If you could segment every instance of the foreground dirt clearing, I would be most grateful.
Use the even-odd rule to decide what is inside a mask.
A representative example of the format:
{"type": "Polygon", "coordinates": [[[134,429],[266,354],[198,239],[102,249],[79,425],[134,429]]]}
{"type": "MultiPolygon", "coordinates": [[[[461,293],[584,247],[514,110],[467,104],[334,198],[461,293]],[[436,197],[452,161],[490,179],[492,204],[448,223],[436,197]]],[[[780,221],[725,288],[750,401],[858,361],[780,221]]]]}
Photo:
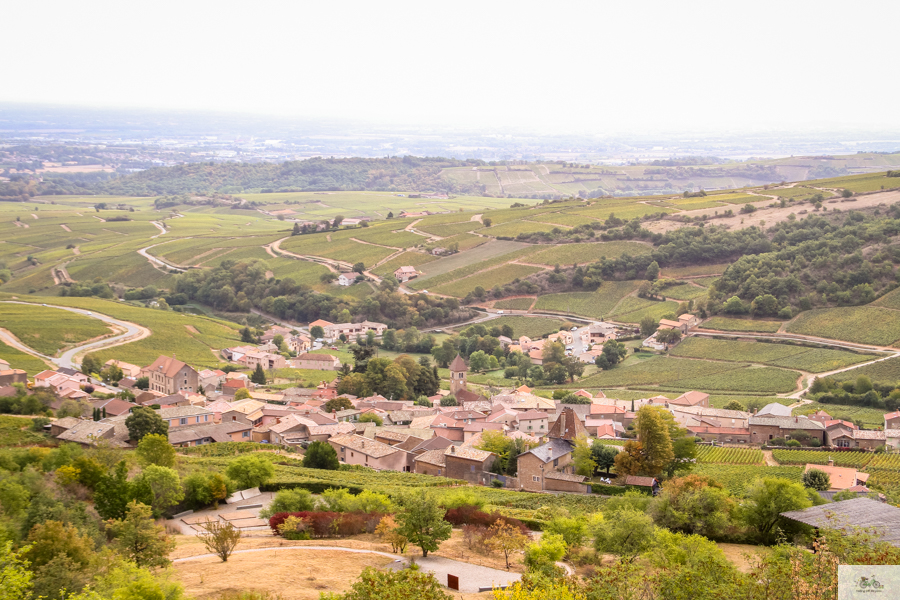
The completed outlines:
{"type": "Polygon", "coordinates": [[[743,544],[717,543],[718,547],[722,550],[728,560],[732,562],[741,572],[750,572],[752,563],[768,550],[765,547],[743,544]],[[750,555],[750,559],[748,562],[746,555],[750,555]]]}
{"type": "Polygon", "coordinates": [[[252,591],[277,593],[286,600],[316,600],[322,591],[345,592],[366,566],[382,567],[391,562],[389,558],[371,554],[359,554],[336,551],[309,550],[297,549],[272,552],[257,552],[232,555],[227,563],[223,563],[216,556],[175,564],[174,568],[185,587],[187,595],[199,598],[215,598],[226,592],[252,591]]]}

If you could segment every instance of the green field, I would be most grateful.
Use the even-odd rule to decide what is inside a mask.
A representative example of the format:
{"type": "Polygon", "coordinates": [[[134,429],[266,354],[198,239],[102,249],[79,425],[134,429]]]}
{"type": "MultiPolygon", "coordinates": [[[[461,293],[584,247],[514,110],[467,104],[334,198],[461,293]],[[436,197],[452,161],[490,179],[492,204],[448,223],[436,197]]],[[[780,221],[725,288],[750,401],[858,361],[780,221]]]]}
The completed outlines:
{"type": "Polygon", "coordinates": [[[636,290],[640,282],[634,281],[605,281],[596,292],[573,292],[543,295],[539,296],[534,310],[544,310],[567,313],[593,318],[603,318],[611,313],[618,303],[624,298],[636,290]]]}
{"type": "Polygon", "coordinates": [[[882,306],[888,308],[900,310],[900,288],[898,288],[884,295],[872,303],[873,306],[882,306]]]}
{"type": "MultiPolygon", "coordinates": [[[[484,227],[480,221],[472,221],[467,219],[463,222],[457,223],[450,223],[427,225],[418,224],[415,228],[418,230],[433,235],[445,238],[472,231],[484,227]]],[[[468,213],[464,216],[468,217],[468,213]]]]}
{"type": "Polygon", "coordinates": [[[765,321],[745,319],[740,319],[715,316],[702,323],[701,328],[725,331],[740,332],[758,332],[773,333],[777,332],[783,323],[778,321],[765,321]]]}
{"type": "Polygon", "coordinates": [[[535,298],[531,297],[525,298],[516,298],[501,300],[494,303],[493,308],[505,310],[507,309],[512,310],[528,310],[535,301],[535,298]]]}
{"type": "Polygon", "coordinates": [[[698,298],[707,294],[707,288],[699,287],[689,284],[683,284],[663,289],[660,293],[666,297],[681,301],[686,301],[698,298]]]}
{"type": "Polygon", "coordinates": [[[871,378],[873,382],[880,383],[889,383],[891,384],[900,383],[900,358],[888,358],[888,359],[860,367],[849,372],[832,376],[836,379],[841,380],[845,378],[855,380],[855,378],[861,375],[865,375],[871,378]]]}
{"type": "Polygon", "coordinates": [[[796,466],[785,466],[775,467],[755,465],[739,465],[705,464],[701,463],[695,466],[692,472],[699,475],[707,476],[719,482],[732,494],[738,497],[743,496],[747,488],[757,479],[774,477],[787,479],[796,482],[800,482],[804,467],[796,466]]]}
{"type": "Polygon", "coordinates": [[[885,308],[870,306],[861,307],[845,307],[813,310],[804,312],[787,326],[787,332],[834,339],[865,344],[888,346],[900,340],[900,312],[885,308]]]}
{"type": "Polygon", "coordinates": [[[696,337],[689,337],[680,343],[670,351],[671,355],[681,357],[758,363],[817,373],[834,370],[876,358],[874,355],[864,355],[848,351],[827,349],[804,346],[762,342],[758,341],[724,340],[696,337]]]}
{"type": "Polygon", "coordinates": [[[826,404],[814,402],[794,409],[794,415],[812,414],[817,411],[821,410],[826,412],[834,418],[852,421],[860,420],[866,428],[884,427],[883,415],[888,411],[874,408],[846,405],[830,404],[826,404]]]}
{"type": "Polygon", "coordinates": [[[497,225],[493,225],[487,228],[483,228],[476,230],[480,234],[495,237],[507,237],[514,238],[523,233],[548,232],[555,227],[566,229],[565,227],[523,220],[524,221],[514,221],[497,225]]]}
{"type": "Polygon", "coordinates": [[[616,308],[614,312],[609,316],[613,320],[628,323],[640,323],[642,319],[648,316],[657,321],[666,315],[670,313],[674,314],[678,307],[678,303],[670,301],[659,302],[633,296],[625,298],[616,308]]]}
{"type": "Polygon", "coordinates": [[[420,267],[425,264],[434,261],[438,259],[438,257],[420,252],[412,251],[407,251],[375,268],[371,271],[378,275],[385,276],[393,273],[398,268],[402,266],[407,266],[420,267]]]}
{"type": "Polygon", "coordinates": [[[526,256],[534,251],[536,247],[515,242],[497,241],[423,265],[421,270],[425,273],[417,279],[409,282],[408,287],[419,290],[454,282],[494,266],[498,266],[526,256]]]}
{"type": "Polygon", "coordinates": [[[881,173],[856,175],[827,179],[816,180],[810,184],[824,188],[847,189],[855,193],[866,192],[870,192],[900,188],[900,178],[888,178],[884,172],[881,173]]]}
{"type": "Polygon", "coordinates": [[[60,350],[99,336],[110,335],[113,331],[100,320],[68,311],[49,307],[2,303],[0,307],[0,327],[7,329],[24,344],[42,354],[53,356],[60,350]]]}
{"type": "Polygon", "coordinates": [[[684,378],[670,383],[664,382],[660,386],[683,390],[694,389],[708,391],[732,391],[748,393],[787,393],[797,389],[798,374],[793,371],[770,367],[745,367],[731,372],[684,378]]]}
{"type": "Polygon", "coordinates": [[[604,257],[612,259],[627,254],[633,256],[649,254],[652,246],[635,242],[599,242],[597,243],[582,243],[553,246],[539,252],[530,257],[529,262],[553,266],[557,264],[564,266],[575,264],[583,264],[597,261],[604,257]]]}
{"type": "Polygon", "coordinates": [[[729,264],[709,264],[707,265],[695,265],[683,267],[667,267],[662,269],[660,275],[661,278],[679,279],[685,277],[716,275],[721,275],[728,268],[729,264]]]}
{"type": "Polygon", "coordinates": [[[836,467],[852,467],[860,469],[869,463],[875,455],[869,452],[851,452],[847,451],[839,452],[834,452],[810,450],[796,450],[774,449],[772,453],[775,460],[781,465],[803,465],[810,464],[827,465],[829,460],[833,460],[836,467]]]}
{"type": "Polygon", "coordinates": [[[761,450],[754,448],[731,448],[702,446],[698,448],[697,459],[697,463],[728,464],[736,464],[745,465],[764,464],[764,457],[761,450]]]}

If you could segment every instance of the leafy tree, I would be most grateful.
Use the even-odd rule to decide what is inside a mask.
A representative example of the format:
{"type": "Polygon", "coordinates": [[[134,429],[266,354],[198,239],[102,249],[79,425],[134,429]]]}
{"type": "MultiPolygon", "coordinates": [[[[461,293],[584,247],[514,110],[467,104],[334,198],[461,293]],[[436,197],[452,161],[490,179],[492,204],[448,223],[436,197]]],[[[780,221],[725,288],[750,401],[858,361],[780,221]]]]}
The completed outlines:
{"type": "Polygon", "coordinates": [[[149,408],[145,407],[138,407],[133,409],[130,415],[126,418],[125,423],[129,433],[129,439],[135,442],[140,442],[145,435],[156,434],[164,437],[168,440],[168,424],[156,412],[149,408]]]}
{"type": "Polygon", "coordinates": [[[873,385],[871,380],[868,376],[864,375],[857,376],[857,378],[852,391],[856,394],[865,394],[868,392],[873,390],[873,385]]]}
{"type": "Polygon", "coordinates": [[[509,558],[510,554],[524,548],[528,542],[528,537],[517,527],[499,519],[488,529],[490,534],[487,540],[488,547],[503,554],[505,561],[507,570],[510,570],[509,558]]]}
{"type": "Polygon", "coordinates": [[[748,312],[744,304],[739,297],[733,296],[724,303],[723,307],[723,311],[728,314],[742,314],[748,312]]]}
{"type": "Polygon", "coordinates": [[[239,489],[255,488],[265,483],[274,476],[275,470],[270,460],[263,456],[258,454],[249,454],[240,457],[232,461],[227,468],[226,473],[227,477],[234,481],[239,489]]]}
{"type": "Polygon", "coordinates": [[[569,549],[577,548],[583,545],[587,534],[587,522],[581,517],[574,517],[556,516],[547,523],[544,529],[545,533],[560,535],[563,539],[569,549]]]}
{"type": "Polygon", "coordinates": [[[573,461],[576,474],[591,477],[596,469],[597,464],[593,459],[592,448],[590,440],[585,435],[580,435],[575,440],[575,447],[573,453],[573,461]]]}
{"type": "Polygon", "coordinates": [[[432,573],[414,569],[389,570],[383,571],[367,566],[360,575],[358,581],[354,583],[349,591],[343,594],[325,593],[321,594],[321,600],[381,600],[385,599],[408,600],[453,600],[451,595],[447,594],[432,573]]]}
{"type": "Polygon", "coordinates": [[[185,493],[185,501],[190,508],[197,509],[226,499],[233,490],[233,484],[221,474],[207,471],[208,472],[194,472],[183,479],[183,486],[185,493]]]}
{"type": "Polygon", "coordinates": [[[245,327],[240,330],[241,337],[241,341],[246,344],[251,344],[256,343],[256,339],[249,327],[245,327]]]}
{"type": "Polygon", "coordinates": [[[722,408],[726,410],[745,411],[747,409],[743,404],[736,400],[732,400],[722,408]]]}
{"type": "Polygon", "coordinates": [[[81,367],[81,371],[86,375],[90,376],[95,373],[99,373],[103,367],[103,363],[92,354],[86,354],[82,360],[81,367]]]}
{"type": "Polygon", "coordinates": [[[256,367],[250,378],[251,382],[258,385],[265,385],[267,381],[265,373],[262,367],[261,363],[257,363],[256,367]]]}
{"type": "Polygon", "coordinates": [[[277,491],[271,504],[266,508],[260,512],[260,518],[269,518],[273,515],[282,512],[294,512],[311,511],[315,509],[316,502],[311,493],[307,490],[300,488],[284,489],[277,491]]]}
{"type": "Polygon", "coordinates": [[[328,469],[335,471],[339,469],[341,465],[333,446],[327,442],[316,441],[311,443],[306,450],[306,453],[303,457],[303,466],[313,469],[328,469]]]}
{"type": "Polygon", "coordinates": [[[163,514],[170,508],[178,504],[184,497],[184,493],[178,473],[174,469],[156,465],[148,465],[140,476],[140,483],[148,487],[151,494],[150,500],[154,513],[158,516],[163,514]]]}
{"type": "Polygon", "coordinates": [[[365,270],[365,266],[363,262],[358,262],[352,265],[352,271],[359,274],[363,274],[365,270]]]}
{"type": "Polygon", "coordinates": [[[661,414],[665,410],[655,407],[645,405],[638,410],[635,420],[634,426],[643,450],[644,461],[641,470],[647,475],[656,477],[660,475],[665,467],[675,458],[669,430],[661,414]]]}
{"type": "MultiPolygon", "coordinates": [[[[485,228],[487,228],[491,227],[492,223],[492,219],[490,218],[484,217],[483,219],[482,217],[482,222],[485,228]]],[[[509,568],[508,565],[507,563],[507,568],[509,568]]]]}
{"type": "Polygon", "coordinates": [[[323,407],[324,412],[329,413],[340,411],[354,409],[352,402],[347,397],[338,397],[327,401],[323,407]]]}
{"type": "Polygon", "coordinates": [[[99,372],[100,376],[104,382],[117,384],[120,380],[124,378],[124,374],[121,368],[114,364],[103,367],[99,372]]]}
{"type": "Polygon", "coordinates": [[[198,534],[198,536],[209,551],[217,555],[223,562],[227,562],[228,558],[232,553],[239,542],[242,534],[231,522],[207,521],[198,525],[203,531],[198,534]]]}
{"type": "Polygon", "coordinates": [[[311,328],[310,331],[311,336],[315,339],[319,339],[324,337],[324,330],[322,326],[316,325],[311,328]]]}
{"type": "Polygon", "coordinates": [[[175,448],[170,444],[166,436],[155,434],[148,434],[143,437],[137,446],[136,453],[141,462],[146,465],[156,465],[166,467],[175,467],[176,453],[175,448]]]}
{"type": "Polygon", "coordinates": [[[170,564],[168,554],[175,548],[175,541],[167,536],[165,528],[155,523],[152,517],[152,510],[149,506],[133,501],[128,504],[127,512],[124,519],[109,521],[109,528],[115,538],[114,544],[120,552],[139,566],[146,567],[164,567],[170,564]]]}
{"type": "Polygon", "coordinates": [[[623,508],[606,516],[601,525],[595,528],[594,534],[595,540],[595,548],[598,552],[621,555],[623,561],[630,562],[652,546],[656,529],[650,516],[641,511],[631,508],[623,508]]]}
{"type": "Polygon", "coordinates": [[[379,427],[383,425],[383,419],[378,415],[374,413],[368,412],[363,414],[359,417],[358,422],[363,423],[370,422],[374,424],[379,427]]]}
{"type": "Polygon", "coordinates": [[[301,231],[299,223],[294,223],[294,224],[291,235],[293,236],[300,235],[301,231]]]}
{"type": "Polygon", "coordinates": [[[801,484],[778,478],[765,478],[755,480],[746,491],[746,497],[739,509],[739,516],[748,527],[764,542],[769,543],[775,540],[779,529],[785,530],[792,526],[779,515],[784,512],[805,509],[812,505],[812,502],[801,484]]]}
{"type": "Polygon", "coordinates": [[[31,530],[28,537],[29,548],[23,553],[24,558],[29,561],[32,569],[36,569],[49,564],[57,558],[63,556],[72,561],[77,569],[84,569],[88,567],[94,554],[92,541],[71,524],[53,520],[49,520],[42,523],[36,524],[31,530]]]}
{"type": "Polygon", "coordinates": [[[250,393],[249,389],[245,387],[241,387],[236,390],[234,396],[234,401],[250,398],[250,393]]]}
{"type": "Polygon", "coordinates": [[[657,279],[659,275],[660,269],[659,265],[657,261],[653,261],[647,268],[645,276],[648,281],[653,281],[657,279]]]}
{"type": "Polygon", "coordinates": [[[95,508],[101,517],[105,519],[113,519],[124,518],[128,503],[136,496],[135,485],[127,479],[128,469],[127,462],[123,460],[116,464],[110,473],[100,478],[96,486],[94,497],[95,508]]]}
{"type": "Polygon", "coordinates": [[[141,390],[149,390],[149,377],[144,376],[137,379],[134,387],[141,390]]]}
{"type": "Polygon", "coordinates": [[[558,534],[544,534],[539,541],[528,545],[525,551],[524,563],[528,571],[532,573],[538,573],[551,576],[559,575],[560,570],[555,563],[562,560],[567,550],[567,546],[562,536],[558,534]]]}
{"type": "Polygon", "coordinates": [[[33,575],[28,568],[29,564],[24,557],[25,551],[17,552],[13,551],[11,540],[0,544],[0,600],[23,600],[31,598],[32,581],[33,575]]]}
{"type": "Polygon", "coordinates": [[[469,369],[474,372],[483,372],[488,370],[489,365],[488,356],[482,351],[480,350],[472,353],[469,357],[469,369]]]}
{"type": "Polygon", "coordinates": [[[615,465],[615,459],[619,452],[615,447],[610,446],[599,443],[594,443],[591,447],[592,457],[598,469],[604,469],[607,475],[610,474],[609,469],[615,465]]]}
{"type": "Polygon", "coordinates": [[[729,526],[730,514],[735,505],[727,493],[719,483],[707,477],[696,475],[688,475],[665,482],[660,493],[650,505],[650,513],[656,523],[671,530],[713,537],[720,535],[729,526]]]}
{"type": "Polygon", "coordinates": [[[458,403],[456,399],[453,395],[448,395],[441,398],[440,403],[441,407],[449,407],[458,406],[458,403]]]}
{"type": "Polygon", "coordinates": [[[803,475],[801,480],[805,487],[818,491],[826,491],[831,487],[831,483],[829,474],[819,469],[808,469],[803,475]]]}
{"type": "Polygon", "coordinates": [[[676,343],[681,340],[682,335],[680,330],[676,329],[665,329],[657,331],[656,338],[658,342],[666,344],[671,344],[676,343]]]}
{"type": "Polygon", "coordinates": [[[429,494],[424,489],[420,493],[412,493],[403,500],[403,509],[395,516],[400,526],[398,532],[408,538],[409,542],[421,548],[423,557],[427,557],[428,552],[437,550],[441,542],[450,538],[452,530],[452,525],[443,519],[445,512],[440,506],[436,498],[429,494]]]}
{"type": "Polygon", "coordinates": [[[640,325],[641,334],[646,337],[652,335],[656,330],[658,326],[658,321],[652,317],[648,315],[641,320],[640,325]]]}

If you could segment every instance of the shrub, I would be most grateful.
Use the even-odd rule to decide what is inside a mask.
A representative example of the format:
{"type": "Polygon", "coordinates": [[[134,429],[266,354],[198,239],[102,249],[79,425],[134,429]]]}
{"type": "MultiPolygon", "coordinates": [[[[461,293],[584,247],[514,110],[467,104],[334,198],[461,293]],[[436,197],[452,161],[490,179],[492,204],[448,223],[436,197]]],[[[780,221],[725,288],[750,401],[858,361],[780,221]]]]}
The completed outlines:
{"type": "Polygon", "coordinates": [[[300,519],[307,525],[305,530],[312,537],[318,538],[337,537],[343,537],[374,532],[383,517],[381,513],[342,513],[318,511],[316,512],[302,511],[300,512],[288,513],[284,512],[273,515],[269,520],[269,526],[277,536],[281,534],[281,526],[290,518],[300,519]]]}
{"type": "Polygon", "coordinates": [[[798,447],[802,446],[801,442],[797,440],[793,439],[786,441],[785,444],[786,446],[791,447],[798,447]]]}
{"type": "Polygon", "coordinates": [[[267,518],[278,513],[287,513],[305,511],[312,511],[315,507],[315,501],[310,492],[303,489],[284,489],[277,492],[270,506],[260,511],[259,516],[262,518],[267,518]]]}

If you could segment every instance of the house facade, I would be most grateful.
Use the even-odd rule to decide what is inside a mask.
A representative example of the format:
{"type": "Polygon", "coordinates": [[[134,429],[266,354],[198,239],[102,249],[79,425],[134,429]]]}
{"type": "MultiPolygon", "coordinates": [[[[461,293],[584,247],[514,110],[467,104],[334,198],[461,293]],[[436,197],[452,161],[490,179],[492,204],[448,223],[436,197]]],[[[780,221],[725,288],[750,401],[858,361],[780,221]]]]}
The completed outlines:
{"type": "Polygon", "coordinates": [[[197,371],[185,363],[176,359],[174,355],[171,357],[161,356],[151,365],[142,371],[148,376],[150,385],[149,389],[158,392],[169,395],[181,392],[187,392],[194,393],[199,391],[199,379],[197,371]]]}

